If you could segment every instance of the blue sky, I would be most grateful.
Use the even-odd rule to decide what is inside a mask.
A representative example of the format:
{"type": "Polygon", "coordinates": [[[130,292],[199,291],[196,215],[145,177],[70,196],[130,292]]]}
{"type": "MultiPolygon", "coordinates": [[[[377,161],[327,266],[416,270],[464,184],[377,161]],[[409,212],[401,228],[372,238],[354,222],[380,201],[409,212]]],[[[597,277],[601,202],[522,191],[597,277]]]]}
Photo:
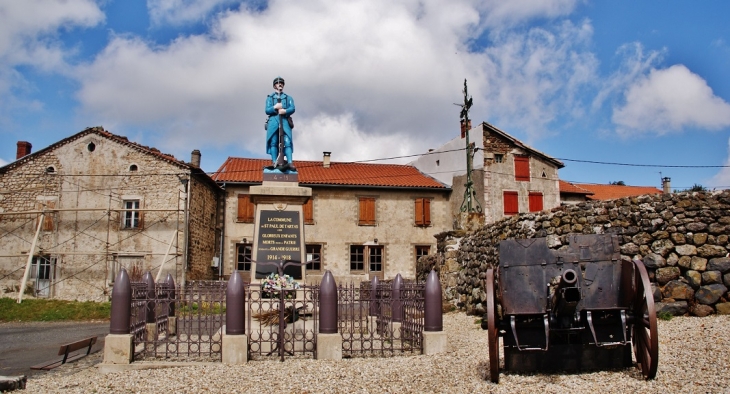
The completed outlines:
{"type": "Polygon", "coordinates": [[[232,0],[5,0],[0,7],[0,165],[15,161],[16,141],[28,140],[35,151],[91,126],[104,126],[108,130],[188,161],[192,150],[201,149],[203,170],[214,172],[228,156],[264,157],[264,100],[278,74],[288,81],[285,90],[296,99],[295,160],[321,160],[323,151],[331,151],[333,161],[354,161],[420,154],[457,136],[462,83],[466,77],[475,103],[470,116],[476,122],[487,121],[539,150],[565,162],[560,179],[581,183],[605,183],[622,180],[627,184],[660,187],[660,177],[671,177],[674,189],[700,184],[713,188],[730,188],[730,26],[726,21],[730,6],[727,1],[691,1],[465,0],[236,1],[232,0]]]}

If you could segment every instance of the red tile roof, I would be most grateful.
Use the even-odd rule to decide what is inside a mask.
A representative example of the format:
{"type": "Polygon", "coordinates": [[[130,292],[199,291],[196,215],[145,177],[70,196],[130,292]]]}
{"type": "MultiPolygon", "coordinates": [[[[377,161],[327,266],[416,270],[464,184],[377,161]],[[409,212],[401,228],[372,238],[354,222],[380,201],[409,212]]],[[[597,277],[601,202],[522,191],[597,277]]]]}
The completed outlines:
{"type": "Polygon", "coordinates": [[[581,184],[580,187],[592,192],[594,194],[586,198],[593,200],[608,200],[626,197],[637,196],[649,194],[660,194],[664,192],[656,187],[640,186],[606,185],[600,184],[581,184]]]}
{"type": "Polygon", "coordinates": [[[578,194],[589,195],[595,194],[590,191],[575,185],[567,181],[559,180],[559,189],[560,193],[578,194]]]}
{"type": "MultiPolygon", "coordinates": [[[[297,169],[300,184],[315,185],[326,185],[407,188],[428,188],[448,190],[448,187],[433,178],[422,173],[413,166],[390,164],[373,164],[338,162],[331,162],[330,167],[326,169],[321,161],[295,161],[294,164],[297,169]]],[[[270,159],[257,159],[229,157],[212,176],[213,180],[220,182],[245,183],[263,183],[263,167],[271,164],[270,159]]]]}

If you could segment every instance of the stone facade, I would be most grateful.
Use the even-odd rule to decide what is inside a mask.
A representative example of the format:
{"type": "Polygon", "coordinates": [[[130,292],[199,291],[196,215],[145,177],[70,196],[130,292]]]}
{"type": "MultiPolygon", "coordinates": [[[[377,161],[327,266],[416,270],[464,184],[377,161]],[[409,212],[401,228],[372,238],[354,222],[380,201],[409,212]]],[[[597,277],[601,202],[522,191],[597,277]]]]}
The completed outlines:
{"type": "Polygon", "coordinates": [[[565,206],[538,213],[522,214],[496,222],[468,235],[457,232],[446,232],[438,235],[438,253],[419,262],[419,276],[425,276],[432,266],[440,271],[445,294],[448,300],[472,313],[479,314],[484,313],[486,296],[483,285],[487,269],[499,265],[498,244],[503,239],[547,237],[549,247],[558,248],[566,243],[566,236],[573,233],[590,234],[610,233],[618,235],[623,260],[641,259],[647,267],[657,303],[657,310],[672,314],[691,314],[701,316],[711,313],[728,313],[730,280],[730,190],[713,193],[683,193],[633,197],[607,201],[594,201],[565,206]]]}
{"type": "Polygon", "coordinates": [[[34,257],[26,295],[81,300],[108,300],[115,274],[119,268],[157,271],[163,263],[162,276],[171,273],[177,282],[188,279],[211,278],[210,264],[215,251],[216,207],[220,188],[199,169],[151,148],[136,144],[99,128],[90,128],[18,160],[0,169],[0,233],[11,235],[0,238],[0,290],[4,296],[17,297],[41,213],[45,212],[34,257]]]}
{"type": "MultiPolygon", "coordinates": [[[[392,188],[350,188],[307,185],[312,188],[313,224],[305,224],[304,235],[306,245],[320,245],[322,256],[321,270],[315,271],[308,270],[306,274],[307,282],[319,283],[325,271],[330,269],[338,283],[357,282],[370,279],[372,274],[367,271],[350,271],[350,245],[383,246],[383,271],[377,275],[388,280],[399,273],[405,278],[415,277],[416,246],[428,247],[432,254],[436,247],[434,235],[451,226],[448,194],[449,190],[435,191],[415,191],[392,188]],[[358,226],[358,200],[360,196],[376,197],[376,225],[358,226]],[[414,202],[415,198],[430,198],[431,225],[426,227],[415,226],[414,202]]],[[[226,186],[224,252],[224,276],[229,276],[236,264],[238,255],[237,245],[244,243],[253,243],[255,233],[254,224],[237,221],[238,194],[248,194],[249,185],[228,184],[226,186]]],[[[251,276],[244,274],[249,281],[251,276]]]]}

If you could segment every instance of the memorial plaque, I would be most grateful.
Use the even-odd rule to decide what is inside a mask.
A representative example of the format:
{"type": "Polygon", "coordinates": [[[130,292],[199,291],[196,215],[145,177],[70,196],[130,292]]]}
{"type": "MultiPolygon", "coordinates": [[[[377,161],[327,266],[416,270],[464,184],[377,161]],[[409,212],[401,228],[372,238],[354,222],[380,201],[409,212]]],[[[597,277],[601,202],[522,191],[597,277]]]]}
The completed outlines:
{"type": "MultiPolygon", "coordinates": [[[[290,261],[301,263],[302,256],[301,225],[299,211],[287,211],[261,210],[260,214],[257,241],[258,245],[256,258],[257,262],[275,262],[290,261]]],[[[264,278],[273,272],[277,272],[277,266],[266,264],[256,264],[256,279],[264,278]]],[[[302,279],[302,266],[286,266],[283,273],[295,279],[302,279]]]]}

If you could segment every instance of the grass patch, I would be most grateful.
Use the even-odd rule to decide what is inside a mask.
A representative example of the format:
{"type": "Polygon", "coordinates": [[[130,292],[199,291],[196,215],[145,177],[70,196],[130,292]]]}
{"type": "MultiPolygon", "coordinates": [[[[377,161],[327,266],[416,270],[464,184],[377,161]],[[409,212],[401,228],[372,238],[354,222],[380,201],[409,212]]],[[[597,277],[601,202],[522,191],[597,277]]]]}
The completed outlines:
{"type": "Polygon", "coordinates": [[[673,316],[674,317],[671,313],[664,311],[657,313],[657,318],[661,320],[668,321],[672,320],[673,316]]]}
{"type": "Polygon", "coordinates": [[[110,302],[93,302],[89,301],[83,302],[46,299],[24,299],[20,305],[13,298],[0,298],[0,322],[39,321],[72,321],[95,320],[104,320],[110,318],[110,302]]]}

